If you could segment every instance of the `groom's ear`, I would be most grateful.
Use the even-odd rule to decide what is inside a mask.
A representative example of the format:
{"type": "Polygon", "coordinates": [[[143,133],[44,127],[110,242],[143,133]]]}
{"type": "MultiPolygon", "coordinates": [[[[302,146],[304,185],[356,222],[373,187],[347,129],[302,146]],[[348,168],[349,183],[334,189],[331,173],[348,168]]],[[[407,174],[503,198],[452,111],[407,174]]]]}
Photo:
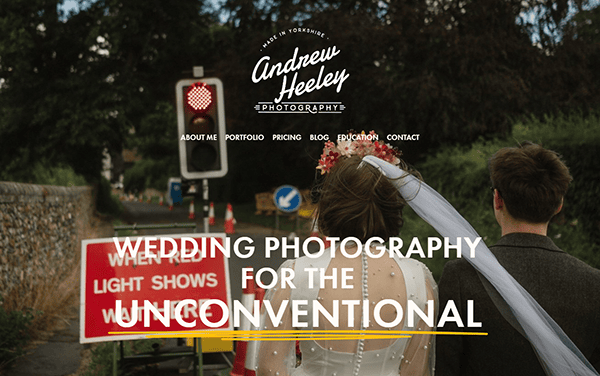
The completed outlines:
{"type": "Polygon", "coordinates": [[[503,209],[504,207],[504,202],[497,189],[495,189],[494,192],[494,209],[499,210],[503,209]]]}
{"type": "Polygon", "coordinates": [[[564,198],[562,198],[560,204],[556,210],[554,214],[555,215],[559,213],[562,209],[564,201],[564,198]]]}

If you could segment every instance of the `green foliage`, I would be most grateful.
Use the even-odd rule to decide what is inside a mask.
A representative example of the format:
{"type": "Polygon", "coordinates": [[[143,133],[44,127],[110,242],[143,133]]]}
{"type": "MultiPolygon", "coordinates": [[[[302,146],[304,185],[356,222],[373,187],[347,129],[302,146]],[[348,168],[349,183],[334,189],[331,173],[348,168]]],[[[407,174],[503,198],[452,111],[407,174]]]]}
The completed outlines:
{"type": "Polygon", "coordinates": [[[489,179],[487,175],[487,160],[497,148],[493,143],[480,140],[467,147],[455,146],[442,148],[432,157],[428,158],[424,163],[420,164],[419,169],[426,182],[437,189],[446,193],[446,198],[458,208],[474,205],[479,205],[489,198],[489,179]]]}
{"type": "Polygon", "coordinates": [[[600,242],[594,238],[593,233],[588,232],[581,224],[581,220],[574,220],[563,223],[558,223],[555,221],[551,223],[548,230],[548,234],[559,248],[583,261],[594,268],[600,269],[600,242]]]}
{"type": "Polygon", "coordinates": [[[37,184],[41,184],[63,186],[85,186],[87,183],[84,177],[75,173],[73,168],[67,166],[63,167],[46,167],[41,164],[37,164],[33,169],[32,174],[37,184]]]}
{"type": "MultiPolygon", "coordinates": [[[[89,184],[84,177],[76,173],[72,167],[63,165],[52,167],[40,162],[35,164],[33,167],[26,171],[22,171],[8,175],[0,175],[1,180],[21,182],[33,184],[61,186],[67,187],[84,186],[89,184]]],[[[111,186],[107,179],[102,176],[98,179],[95,179],[97,183],[92,183],[95,189],[96,201],[96,208],[100,213],[118,217],[123,212],[123,207],[118,198],[113,196],[111,186]]]]}
{"type": "Polygon", "coordinates": [[[101,57],[92,46],[97,43],[93,28],[89,27],[100,14],[95,6],[89,7],[87,11],[62,22],[57,11],[57,1],[18,1],[4,2],[0,14],[0,33],[11,36],[0,43],[2,89],[0,93],[0,144],[3,152],[0,156],[0,162],[8,173],[19,173],[42,161],[51,165],[66,164],[88,179],[98,176],[101,169],[102,152],[105,147],[114,147],[123,141],[123,121],[114,115],[118,113],[118,99],[106,80],[106,73],[98,69],[98,63],[101,57]]]}
{"type": "Polygon", "coordinates": [[[159,102],[143,119],[132,143],[143,158],[124,173],[124,189],[128,192],[141,192],[147,188],[153,188],[161,190],[166,190],[168,178],[174,176],[179,176],[179,164],[177,132],[175,111],[172,105],[166,102],[159,102]]]}
{"type": "MultiPolygon", "coordinates": [[[[98,344],[92,351],[92,359],[86,371],[82,374],[85,376],[110,376],[114,374],[112,372],[114,356],[120,356],[119,348],[114,354],[114,348],[115,344],[112,342],[98,344]]],[[[158,339],[151,339],[147,340],[125,341],[123,345],[123,350],[124,356],[131,356],[131,355],[151,352],[157,346],[162,345],[162,340],[158,339]]],[[[136,375],[147,375],[143,369],[131,369],[129,370],[120,370],[119,375],[123,376],[136,375]]]]}
{"type": "Polygon", "coordinates": [[[138,154],[147,159],[158,159],[162,160],[166,158],[172,163],[178,164],[178,158],[177,121],[174,107],[169,102],[159,102],[142,120],[141,124],[136,132],[136,136],[132,143],[137,149],[138,154]]]}
{"type": "Polygon", "coordinates": [[[100,213],[117,217],[122,213],[124,209],[118,197],[112,195],[112,189],[107,179],[102,176],[99,181],[96,185],[97,189],[96,196],[96,208],[100,213]]]}
{"type": "Polygon", "coordinates": [[[114,352],[113,347],[116,346],[112,343],[103,343],[98,345],[92,351],[92,358],[88,368],[85,372],[83,376],[108,376],[112,375],[112,368],[114,352]]]}
{"type": "Polygon", "coordinates": [[[62,163],[70,166],[89,181],[97,180],[102,167],[102,152],[107,148],[112,154],[120,153],[126,143],[129,132],[139,127],[147,113],[158,102],[171,100],[174,83],[183,71],[201,63],[210,64],[209,57],[218,55],[204,53],[211,44],[207,36],[210,18],[203,13],[202,3],[194,0],[183,0],[172,4],[158,1],[95,1],[88,4],[77,13],[65,17],[57,12],[59,0],[16,0],[2,2],[0,9],[0,33],[5,36],[0,43],[0,151],[0,163],[8,176],[29,170],[36,162],[44,161],[51,165],[62,163]]]}
{"type": "MultiPolygon", "coordinates": [[[[492,197],[490,189],[490,181],[487,169],[487,161],[495,151],[505,145],[500,141],[480,139],[468,146],[450,145],[441,148],[417,166],[425,182],[434,188],[452,204],[475,229],[487,244],[494,244],[500,238],[500,229],[495,220],[492,208],[492,197]]],[[[406,207],[404,213],[405,224],[402,229],[401,236],[405,244],[409,244],[413,237],[418,237],[422,246],[426,247],[428,237],[439,237],[438,233],[427,223],[420,219],[412,209],[406,207]]],[[[443,256],[443,252],[436,251],[433,258],[420,260],[426,264],[436,279],[439,280],[444,265],[447,260],[443,256]]],[[[450,253],[454,257],[454,250],[450,253]]]]}
{"type": "Polygon", "coordinates": [[[574,38],[592,41],[596,42],[600,41],[600,7],[594,7],[594,8],[581,11],[570,19],[567,25],[568,35],[574,38]]]}
{"type": "Polygon", "coordinates": [[[24,346],[29,339],[29,335],[28,330],[35,314],[30,310],[6,312],[3,305],[3,300],[0,296],[0,370],[4,368],[10,368],[14,365],[14,361],[25,353],[24,346]]]}
{"type": "MultiPolygon", "coordinates": [[[[600,179],[600,161],[597,157],[597,148],[600,141],[600,118],[594,114],[587,116],[575,114],[571,115],[547,116],[542,119],[533,117],[515,124],[510,138],[487,140],[480,139],[469,146],[447,146],[440,148],[436,154],[429,157],[418,167],[425,181],[444,196],[471,224],[483,238],[487,245],[493,244],[500,238],[500,229],[495,220],[492,207],[492,199],[487,162],[494,152],[503,147],[516,146],[519,142],[530,141],[538,143],[561,154],[570,169],[573,179],[561,213],[553,219],[548,234],[560,248],[595,267],[600,269],[600,241],[598,229],[600,225],[598,210],[600,206],[600,188],[597,183],[600,179]]],[[[417,235],[424,245],[428,236],[438,236],[432,228],[409,211],[406,215],[405,225],[402,233],[409,237],[417,235]]],[[[436,278],[440,276],[445,260],[436,254],[436,259],[424,260],[436,278]]]]}
{"type": "Polygon", "coordinates": [[[40,162],[35,164],[33,167],[25,171],[20,171],[11,175],[0,175],[0,178],[6,180],[17,181],[35,184],[61,186],[69,187],[72,186],[83,186],[87,184],[85,178],[74,171],[72,167],[63,165],[55,166],[49,166],[46,164],[40,162]]]}
{"type": "Polygon", "coordinates": [[[515,124],[512,134],[512,138],[516,141],[528,140],[545,146],[551,148],[562,145],[573,145],[592,144],[600,142],[600,115],[597,113],[583,114],[579,112],[567,115],[563,114],[551,115],[546,115],[540,118],[531,116],[515,124]]]}
{"type": "Polygon", "coordinates": [[[124,173],[124,190],[127,192],[141,192],[148,188],[153,188],[161,190],[165,190],[166,189],[169,177],[175,176],[179,176],[179,164],[167,159],[163,160],[145,159],[137,162],[129,169],[124,173]]]}

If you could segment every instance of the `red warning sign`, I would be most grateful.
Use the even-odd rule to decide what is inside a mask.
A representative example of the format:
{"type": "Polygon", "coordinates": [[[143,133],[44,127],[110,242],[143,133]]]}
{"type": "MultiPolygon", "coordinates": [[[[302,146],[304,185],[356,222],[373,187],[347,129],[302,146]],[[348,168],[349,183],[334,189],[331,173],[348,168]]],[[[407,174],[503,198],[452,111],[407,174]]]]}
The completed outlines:
{"type": "Polygon", "coordinates": [[[225,234],[189,234],[183,235],[136,237],[84,240],[82,244],[81,293],[81,320],[80,343],[137,339],[144,338],[144,334],[108,334],[112,332],[174,332],[213,329],[231,330],[232,326],[227,313],[231,308],[228,261],[224,254],[225,234]]]}

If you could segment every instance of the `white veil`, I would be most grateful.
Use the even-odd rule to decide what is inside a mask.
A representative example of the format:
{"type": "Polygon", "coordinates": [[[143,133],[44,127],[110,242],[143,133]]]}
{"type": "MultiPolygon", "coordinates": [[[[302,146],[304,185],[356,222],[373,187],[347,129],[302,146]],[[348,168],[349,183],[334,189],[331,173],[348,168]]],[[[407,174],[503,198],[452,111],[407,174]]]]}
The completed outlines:
{"type": "MultiPolygon", "coordinates": [[[[483,242],[479,242],[476,247],[476,257],[465,259],[489,281],[507,303],[524,332],[525,336],[531,343],[546,373],[552,376],[576,375],[581,376],[599,376],[598,373],[559,326],[536,301],[499,263],[495,257],[483,242]]],[[[374,156],[365,156],[362,161],[376,167],[395,184],[400,193],[414,211],[441,235],[450,238],[451,243],[460,236],[461,242],[465,243],[462,237],[467,236],[472,239],[480,237],[467,221],[444,198],[428,185],[397,167],[374,156]]],[[[462,244],[462,249],[468,249],[467,244],[462,244]]]]}

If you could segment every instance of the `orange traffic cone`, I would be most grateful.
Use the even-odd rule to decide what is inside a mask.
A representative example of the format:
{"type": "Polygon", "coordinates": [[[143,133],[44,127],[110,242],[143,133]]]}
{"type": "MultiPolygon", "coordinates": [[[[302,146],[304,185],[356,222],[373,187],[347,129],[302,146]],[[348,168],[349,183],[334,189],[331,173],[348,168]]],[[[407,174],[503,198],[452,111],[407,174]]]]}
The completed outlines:
{"type": "Polygon", "coordinates": [[[189,211],[189,219],[195,219],[194,205],[194,201],[192,200],[190,204],[189,211]]]}
{"type": "Polygon", "coordinates": [[[210,203],[209,214],[209,225],[215,225],[215,221],[214,204],[213,202],[210,203]]]}
{"type": "Polygon", "coordinates": [[[225,226],[225,233],[230,234],[234,234],[235,230],[234,225],[236,224],[236,220],[233,216],[232,206],[229,202],[227,205],[227,211],[226,209],[224,228],[225,226]]]}
{"type": "Polygon", "coordinates": [[[161,195],[159,199],[159,205],[162,206],[164,205],[164,200],[163,202],[164,198],[163,200],[163,195],[161,195]]]}
{"type": "Polygon", "coordinates": [[[172,211],[173,209],[173,205],[169,205],[169,211],[172,211]]]}
{"type": "MultiPolygon", "coordinates": [[[[234,365],[230,373],[231,376],[244,376],[246,371],[245,366],[248,341],[236,341],[236,353],[234,361],[234,365]]],[[[246,288],[243,289],[242,304],[248,311],[252,311],[253,304],[255,297],[255,292],[254,279],[252,278],[247,283],[246,288]]],[[[240,330],[250,330],[250,321],[244,316],[240,326],[240,330]]]]}
{"type": "MultiPolygon", "coordinates": [[[[245,376],[256,376],[257,363],[258,349],[258,341],[251,341],[247,346],[247,351],[245,363],[245,376]]],[[[262,302],[265,292],[264,288],[257,287],[256,290],[254,300],[262,302]]],[[[260,328],[256,326],[252,325],[251,330],[260,330],[260,328]]],[[[259,310],[260,310],[260,305],[258,306],[259,310]]]]}

